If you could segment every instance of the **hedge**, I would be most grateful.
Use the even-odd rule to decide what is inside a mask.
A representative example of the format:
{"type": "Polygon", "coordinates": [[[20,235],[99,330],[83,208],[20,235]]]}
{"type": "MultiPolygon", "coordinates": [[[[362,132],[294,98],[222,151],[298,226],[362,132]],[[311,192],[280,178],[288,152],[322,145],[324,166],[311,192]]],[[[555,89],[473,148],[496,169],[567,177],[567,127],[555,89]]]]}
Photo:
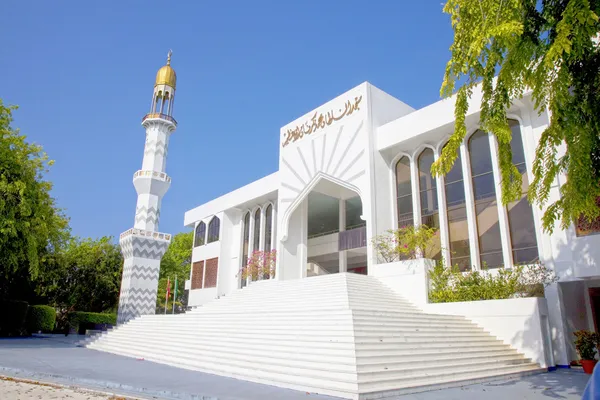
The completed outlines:
{"type": "Polygon", "coordinates": [[[52,332],[54,328],[56,320],[56,310],[52,307],[44,305],[37,305],[33,306],[29,306],[25,325],[29,333],[34,333],[39,331],[48,332],[52,332]]]}
{"type": "Polygon", "coordinates": [[[69,322],[71,327],[80,333],[85,333],[85,329],[93,329],[94,325],[100,324],[107,325],[116,325],[116,314],[99,313],[83,312],[73,312],[69,318],[69,322]]]}
{"type": "Polygon", "coordinates": [[[28,307],[28,303],[24,301],[12,300],[0,300],[0,336],[5,336],[20,335],[24,325],[27,314],[28,307]]]}

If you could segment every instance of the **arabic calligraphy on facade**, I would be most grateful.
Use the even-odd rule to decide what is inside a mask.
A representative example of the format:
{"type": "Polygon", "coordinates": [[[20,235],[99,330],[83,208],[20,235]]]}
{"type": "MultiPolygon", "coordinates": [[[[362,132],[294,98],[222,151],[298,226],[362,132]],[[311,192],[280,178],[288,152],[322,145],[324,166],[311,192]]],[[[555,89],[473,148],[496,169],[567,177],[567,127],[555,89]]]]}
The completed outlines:
{"type": "Polygon", "coordinates": [[[353,103],[349,99],[344,105],[344,109],[340,108],[337,116],[334,110],[322,113],[315,112],[311,119],[297,126],[293,129],[288,129],[284,136],[284,140],[281,147],[283,147],[300,139],[305,135],[309,135],[316,131],[332,124],[333,122],[338,121],[347,116],[360,109],[360,103],[362,99],[362,95],[355,98],[353,103]]]}

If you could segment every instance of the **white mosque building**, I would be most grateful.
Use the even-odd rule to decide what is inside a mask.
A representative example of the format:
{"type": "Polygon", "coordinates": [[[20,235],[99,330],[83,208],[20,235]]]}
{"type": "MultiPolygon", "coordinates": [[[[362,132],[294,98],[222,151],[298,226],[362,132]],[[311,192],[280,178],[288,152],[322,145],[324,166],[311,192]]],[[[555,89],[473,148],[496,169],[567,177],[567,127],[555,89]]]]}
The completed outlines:
{"type": "MultiPolygon", "coordinates": [[[[454,130],[454,99],[443,100],[417,110],[366,82],[354,88],[281,128],[279,171],[188,211],[184,223],[195,228],[195,237],[189,306],[198,306],[245,286],[238,273],[251,251],[276,249],[278,253],[276,280],[301,279],[315,275],[348,272],[371,275],[379,264],[369,238],[407,224],[424,224],[440,229],[440,255],[463,269],[506,268],[539,260],[556,271],[561,281],[547,289],[549,320],[556,365],[566,366],[577,357],[572,344],[572,331],[580,329],[597,330],[595,316],[600,309],[600,245],[599,230],[589,227],[572,227],[565,231],[556,226],[552,235],[544,233],[541,227],[542,210],[530,205],[526,197],[536,145],[548,122],[548,113],[535,111],[529,97],[516,101],[509,112],[513,136],[513,160],[523,175],[523,195],[520,200],[503,206],[501,200],[497,142],[493,136],[478,129],[480,92],[473,95],[467,117],[468,132],[453,169],[444,177],[431,177],[430,168],[454,130]]],[[[558,196],[559,180],[553,187],[551,201],[558,196]]]]}
{"type": "MultiPolygon", "coordinates": [[[[523,175],[523,197],[505,206],[501,202],[498,146],[495,137],[478,128],[481,92],[474,92],[466,119],[468,131],[453,169],[444,177],[431,177],[430,168],[454,130],[454,99],[445,99],[418,110],[365,82],[280,128],[279,171],[185,212],[184,224],[195,231],[190,281],[186,282],[192,311],[182,315],[142,315],[88,345],[97,349],[258,382],[355,399],[376,398],[563,367],[578,358],[573,345],[573,331],[580,329],[598,330],[596,316],[600,310],[600,248],[599,226],[574,226],[548,234],[541,229],[542,210],[529,204],[525,194],[532,177],[532,164],[537,143],[548,122],[548,113],[535,111],[529,96],[515,101],[508,112],[513,133],[513,160],[523,175]],[[463,269],[504,268],[540,261],[555,271],[560,280],[546,289],[546,297],[457,303],[429,304],[427,270],[433,262],[423,259],[383,263],[374,251],[370,238],[408,224],[432,226],[439,229],[438,255],[463,269]],[[278,252],[275,275],[255,282],[241,278],[240,271],[255,250],[278,252]]],[[[146,186],[135,183],[139,194],[138,209],[157,207],[168,185],[153,182],[146,186]]],[[[170,109],[157,113],[154,99],[150,116],[165,144],[175,125],[170,109]]],[[[147,217],[128,235],[151,237],[160,244],[169,240],[147,217]]],[[[144,156],[144,168],[164,175],[165,161],[155,150],[144,156]]],[[[174,70],[172,85],[163,87],[158,76],[155,87],[174,95],[174,70]]],[[[140,288],[137,282],[124,280],[122,293],[140,288]]],[[[550,201],[558,197],[562,177],[553,185],[550,201]]],[[[145,263],[132,253],[125,266],[145,263]]],[[[140,310],[124,320],[153,311],[140,310]]]]}

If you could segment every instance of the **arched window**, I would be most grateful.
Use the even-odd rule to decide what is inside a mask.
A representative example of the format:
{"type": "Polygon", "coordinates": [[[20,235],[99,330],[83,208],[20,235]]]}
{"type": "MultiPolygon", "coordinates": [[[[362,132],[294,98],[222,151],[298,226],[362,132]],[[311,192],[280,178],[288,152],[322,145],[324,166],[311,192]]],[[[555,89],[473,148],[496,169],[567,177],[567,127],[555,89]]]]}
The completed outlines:
{"type": "Polygon", "coordinates": [[[414,225],[413,213],[412,196],[410,161],[405,155],[397,162],[396,167],[397,208],[398,222],[398,227],[410,225],[414,225]]]}
{"type": "Polygon", "coordinates": [[[160,113],[160,111],[162,104],[162,91],[159,91],[156,97],[155,102],[153,113],[160,113]]]}
{"type": "Polygon", "coordinates": [[[208,228],[208,232],[207,243],[211,243],[219,240],[220,226],[220,219],[216,216],[214,216],[209,223],[208,228]]]}
{"type": "Polygon", "coordinates": [[[521,196],[517,201],[512,202],[507,205],[513,262],[516,264],[525,264],[537,261],[539,256],[532,208],[527,198],[527,193],[529,185],[522,138],[519,122],[511,119],[509,122],[512,132],[511,148],[512,152],[512,160],[522,177],[521,196]]]}
{"type": "MultiPolygon", "coordinates": [[[[272,218],[273,208],[271,204],[269,204],[265,211],[265,228],[264,241],[263,248],[264,252],[268,252],[272,250],[272,244],[271,246],[272,236],[272,218]]],[[[270,272],[263,272],[263,279],[270,279],[270,272]]]]}
{"type": "Polygon", "coordinates": [[[458,266],[461,271],[471,270],[470,250],[467,215],[466,212],[466,201],[464,187],[462,164],[461,156],[459,152],[452,168],[445,177],[445,187],[446,203],[448,222],[448,229],[450,249],[450,266],[458,266]]]}
{"type": "Polygon", "coordinates": [[[195,230],[194,248],[195,247],[201,246],[205,244],[206,229],[206,225],[204,222],[200,222],[197,226],[195,230]]]}
{"type": "Polygon", "coordinates": [[[170,101],[169,92],[165,92],[164,98],[161,107],[160,113],[165,114],[167,114],[170,101]]]}
{"type": "Polygon", "coordinates": [[[265,235],[263,249],[266,253],[267,252],[272,250],[272,221],[273,207],[270,203],[266,209],[265,216],[265,235]]]}
{"type": "MultiPolygon", "coordinates": [[[[242,256],[242,268],[246,267],[248,262],[249,251],[250,221],[250,212],[247,212],[244,217],[243,222],[243,233],[242,256]]],[[[246,280],[242,278],[241,283],[241,287],[246,286],[246,280]]]]}
{"type": "MultiPolygon", "coordinates": [[[[432,149],[427,148],[421,152],[418,158],[419,182],[419,190],[421,210],[421,224],[425,225],[431,228],[435,228],[439,230],[439,214],[436,179],[431,174],[431,167],[434,161],[434,154],[432,149]]],[[[433,247],[426,256],[437,260],[441,260],[441,246],[439,234],[435,239],[433,247]]]]}
{"type": "Polygon", "coordinates": [[[496,200],[496,191],[493,173],[489,136],[485,131],[477,130],[470,138],[468,143],[475,207],[481,267],[496,268],[503,266],[502,244],[499,223],[498,206],[496,200]]]}
{"type": "Polygon", "coordinates": [[[260,245],[260,229],[261,209],[259,208],[255,211],[254,218],[254,224],[253,245],[253,251],[257,251],[260,250],[259,243],[260,245]]]}

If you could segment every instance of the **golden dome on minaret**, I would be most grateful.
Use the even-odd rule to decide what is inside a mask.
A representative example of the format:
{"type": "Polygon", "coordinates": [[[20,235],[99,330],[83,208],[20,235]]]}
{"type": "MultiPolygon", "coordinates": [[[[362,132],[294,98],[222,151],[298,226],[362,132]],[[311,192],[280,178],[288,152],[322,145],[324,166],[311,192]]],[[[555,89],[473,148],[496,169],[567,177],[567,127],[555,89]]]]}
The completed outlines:
{"type": "Polygon", "coordinates": [[[172,51],[170,50],[168,54],[167,64],[159,69],[157,73],[155,85],[165,84],[174,88],[176,88],[176,74],[173,68],[170,66],[171,60],[172,51]]]}

